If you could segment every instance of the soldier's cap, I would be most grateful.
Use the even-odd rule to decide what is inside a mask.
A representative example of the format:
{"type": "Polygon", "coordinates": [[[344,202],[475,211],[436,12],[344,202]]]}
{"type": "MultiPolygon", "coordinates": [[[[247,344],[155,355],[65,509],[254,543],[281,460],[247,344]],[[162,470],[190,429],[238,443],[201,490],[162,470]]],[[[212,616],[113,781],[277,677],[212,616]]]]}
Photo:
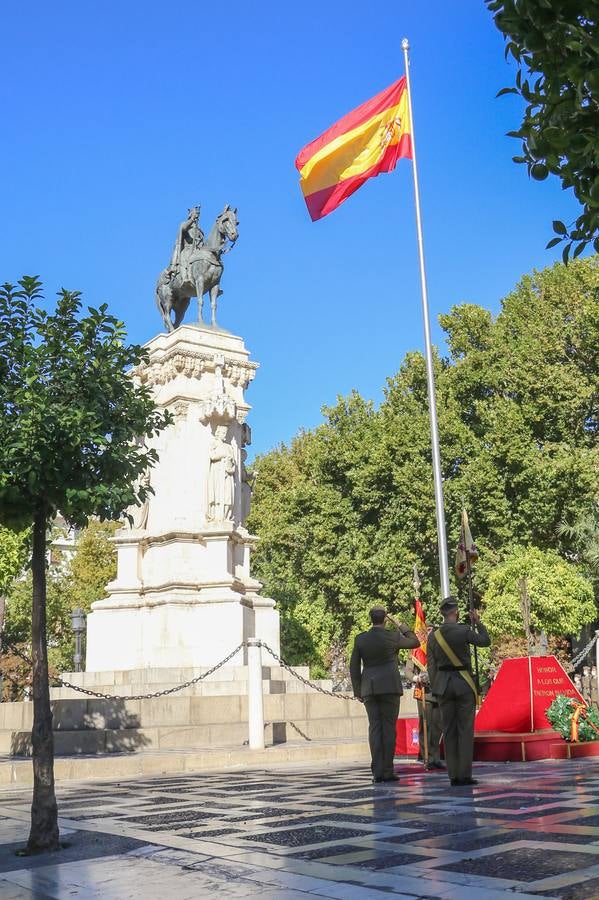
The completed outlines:
{"type": "Polygon", "coordinates": [[[444,598],[440,606],[440,610],[442,614],[456,610],[458,607],[458,602],[453,596],[449,596],[444,598]]]}

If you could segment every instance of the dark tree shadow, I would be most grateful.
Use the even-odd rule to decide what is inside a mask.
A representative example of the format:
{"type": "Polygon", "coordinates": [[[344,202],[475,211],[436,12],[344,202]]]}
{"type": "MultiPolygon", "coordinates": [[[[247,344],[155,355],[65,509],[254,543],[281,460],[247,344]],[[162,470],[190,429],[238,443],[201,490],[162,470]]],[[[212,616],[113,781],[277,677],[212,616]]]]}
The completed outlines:
{"type": "MultiPolygon", "coordinates": [[[[107,699],[73,700],[56,700],[52,702],[55,757],[84,754],[88,755],[130,752],[136,752],[152,743],[142,731],[139,715],[135,710],[135,701],[126,701],[113,698],[107,699]]],[[[12,757],[31,757],[31,733],[27,731],[13,731],[10,753],[12,757]]]]}

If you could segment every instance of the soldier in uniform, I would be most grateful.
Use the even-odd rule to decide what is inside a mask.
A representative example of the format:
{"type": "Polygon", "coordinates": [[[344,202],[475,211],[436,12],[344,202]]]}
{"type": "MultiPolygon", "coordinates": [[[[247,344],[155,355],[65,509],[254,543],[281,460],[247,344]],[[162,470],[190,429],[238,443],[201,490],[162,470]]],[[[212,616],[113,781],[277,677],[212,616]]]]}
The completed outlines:
{"type": "Polygon", "coordinates": [[[445,766],[440,759],[440,743],[442,728],[440,710],[438,700],[432,694],[427,670],[414,676],[415,688],[414,693],[417,700],[419,723],[419,754],[427,771],[436,769],[443,770],[445,766]],[[425,732],[427,744],[425,753],[425,732]]]}
{"type": "Polygon", "coordinates": [[[374,607],[370,611],[371,629],[356,636],[350,662],[350,672],[354,696],[365,705],[369,723],[369,742],[371,754],[371,769],[374,783],[398,781],[393,769],[393,763],[396,738],[396,725],[403,688],[398,667],[397,654],[399,649],[414,649],[420,645],[419,639],[407,626],[396,622],[383,607],[374,607]],[[384,627],[386,619],[392,626],[391,630],[384,627]]]}
{"type": "MultiPolygon", "coordinates": [[[[442,731],[441,718],[438,700],[432,694],[427,670],[419,671],[411,658],[406,665],[406,677],[410,679],[414,686],[414,697],[417,702],[419,725],[419,747],[418,760],[422,762],[427,770],[437,769],[441,770],[446,769],[440,759],[440,742],[442,731]]],[[[427,633],[431,634],[432,628],[429,628],[427,633]]]]}
{"type": "Polygon", "coordinates": [[[585,701],[589,706],[592,702],[591,681],[591,669],[588,665],[583,667],[581,682],[582,686],[582,694],[585,701]]]}
{"type": "Polygon", "coordinates": [[[471,614],[472,626],[458,623],[458,603],[452,596],[442,602],[441,609],[444,620],[443,624],[429,636],[427,648],[427,664],[432,693],[439,701],[448,774],[452,786],[473,785],[477,783],[472,777],[474,722],[477,694],[471,667],[470,646],[490,647],[490,638],[475,609],[471,614]]]}

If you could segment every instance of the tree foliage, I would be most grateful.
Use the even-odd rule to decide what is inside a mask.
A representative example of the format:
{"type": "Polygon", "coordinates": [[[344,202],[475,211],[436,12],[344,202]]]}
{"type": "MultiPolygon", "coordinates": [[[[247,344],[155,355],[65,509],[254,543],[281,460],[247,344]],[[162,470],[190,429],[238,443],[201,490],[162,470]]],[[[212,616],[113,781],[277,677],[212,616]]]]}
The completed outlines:
{"type": "Polygon", "coordinates": [[[148,490],[137,479],[156,458],[155,453],[133,439],[152,435],[165,424],[164,416],[155,409],[148,390],[123,376],[128,369],[139,364],[145,355],[141,347],[126,344],[124,325],[108,314],[106,304],[82,317],[80,293],[62,290],[52,315],[34,304],[41,298],[41,283],[30,276],[19,281],[19,288],[6,284],[0,288],[0,522],[28,526],[42,505],[47,520],[60,511],[69,522],[85,526],[90,515],[114,520],[139,497],[143,501],[148,490]]]}
{"type": "MultiPolygon", "coordinates": [[[[598,494],[599,485],[598,411],[599,407],[599,264],[593,259],[553,267],[525,277],[504,300],[497,318],[479,306],[463,303],[441,318],[449,350],[448,358],[435,360],[439,424],[449,546],[457,546],[462,504],[468,508],[473,533],[481,554],[476,570],[476,587],[484,594],[492,570],[520,545],[571,554],[573,542],[556,534],[560,520],[573,521],[580,509],[598,494]]],[[[430,619],[436,620],[438,588],[436,533],[424,358],[418,353],[408,353],[396,375],[388,381],[383,402],[378,410],[355,393],[324,410],[325,423],[256,460],[257,479],[250,526],[260,537],[255,559],[257,573],[282,610],[284,653],[297,663],[309,661],[325,670],[342,653],[373,602],[381,602],[411,621],[413,564],[418,566],[422,580],[422,594],[430,619]]]]}
{"type": "Polygon", "coordinates": [[[521,547],[516,549],[490,573],[485,599],[485,623],[493,634],[524,634],[524,629],[520,597],[519,580],[525,576],[530,600],[531,626],[536,631],[544,630],[548,635],[578,634],[583,626],[594,620],[597,614],[592,587],[587,579],[578,572],[576,567],[564,560],[553,550],[542,550],[532,547],[521,547]]]}
{"type": "Polygon", "coordinates": [[[24,568],[27,560],[29,549],[29,530],[16,531],[0,526],[0,637],[4,628],[6,597],[15,579],[20,575],[24,568]]]}
{"type": "MultiPolygon", "coordinates": [[[[71,626],[70,614],[73,608],[73,600],[68,577],[61,575],[54,576],[50,575],[47,580],[46,605],[48,653],[49,664],[54,672],[73,671],[74,641],[71,626]]],[[[33,584],[31,571],[25,577],[14,584],[7,601],[5,625],[5,637],[8,644],[15,645],[31,657],[32,603],[33,584]]],[[[25,680],[23,684],[29,683],[25,680]]]]}
{"type": "Polygon", "coordinates": [[[78,537],[75,554],[71,562],[68,577],[68,584],[72,608],[79,606],[88,614],[92,603],[103,598],[106,594],[106,585],[116,578],[116,551],[111,539],[119,527],[118,523],[92,519],[78,537]]]}
{"type": "Polygon", "coordinates": [[[526,164],[533,179],[544,180],[551,173],[560,178],[564,189],[571,188],[583,211],[569,226],[556,219],[553,224],[556,237],[548,243],[549,248],[564,241],[563,257],[566,262],[571,252],[575,258],[591,240],[599,252],[599,0],[486,0],[497,26],[506,38],[506,55],[512,57],[518,65],[515,88],[505,88],[501,93],[518,93],[526,103],[522,125],[510,135],[522,140],[522,155],[514,157],[515,162],[526,164]]]}
{"type": "Polygon", "coordinates": [[[599,601],[599,501],[595,500],[585,509],[578,511],[577,516],[572,523],[562,521],[558,528],[558,533],[569,545],[571,549],[569,555],[580,564],[581,568],[593,583],[599,601]]]}
{"type": "Polygon", "coordinates": [[[28,539],[29,531],[16,531],[0,526],[0,596],[4,596],[11,586],[14,580],[22,571],[26,563],[29,549],[28,539]]]}
{"type": "MultiPolygon", "coordinates": [[[[82,607],[87,614],[93,602],[104,597],[106,585],[116,576],[116,553],[110,539],[119,526],[114,522],[91,520],[86,528],[80,532],[72,560],[66,567],[61,559],[49,569],[47,580],[47,629],[49,665],[56,672],[73,671],[74,640],[71,624],[71,612],[77,607],[82,607]]],[[[32,599],[32,576],[30,572],[23,578],[13,582],[7,596],[5,636],[7,642],[18,646],[30,656],[31,646],[32,599]]],[[[28,683],[27,678],[16,679],[16,688],[23,687],[28,683]]],[[[0,661],[0,669],[5,669],[0,661]]]]}
{"type": "Polygon", "coordinates": [[[80,293],[61,290],[53,313],[36,305],[41,299],[41,283],[28,275],[15,286],[5,283],[0,289],[0,524],[32,528],[32,644],[34,720],[32,734],[34,780],[31,829],[27,847],[29,852],[58,848],[57,808],[54,790],[52,716],[49,699],[46,629],[46,539],[51,521],[59,510],[70,523],[85,526],[90,516],[117,520],[127,507],[145,499],[148,489],[137,479],[156,459],[155,452],[146,448],[143,438],[152,436],[169,423],[170,417],[156,409],[148,389],[127,376],[127,370],[140,364],[145,357],[142,347],[126,344],[124,325],[108,313],[106,305],[82,315],[80,293]]]}

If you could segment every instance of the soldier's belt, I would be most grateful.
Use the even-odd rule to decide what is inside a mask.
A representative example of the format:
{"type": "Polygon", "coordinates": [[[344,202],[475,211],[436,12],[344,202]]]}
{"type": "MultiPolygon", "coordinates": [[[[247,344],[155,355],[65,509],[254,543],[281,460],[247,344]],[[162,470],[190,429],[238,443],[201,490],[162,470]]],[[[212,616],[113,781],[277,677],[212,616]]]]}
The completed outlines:
{"type": "MultiPolygon", "coordinates": [[[[474,695],[475,701],[478,705],[478,695],[476,686],[469,670],[462,666],[460,660],[457,655],[448,643],[442,634],[441,629],[437,629],[434,633],[437,642],[446,656],[454,666],[449,671],[457,671],[472,690],[474,695]]],[[[446,671],[448,670],[444,667],[438,667],[446,671]]]]}

